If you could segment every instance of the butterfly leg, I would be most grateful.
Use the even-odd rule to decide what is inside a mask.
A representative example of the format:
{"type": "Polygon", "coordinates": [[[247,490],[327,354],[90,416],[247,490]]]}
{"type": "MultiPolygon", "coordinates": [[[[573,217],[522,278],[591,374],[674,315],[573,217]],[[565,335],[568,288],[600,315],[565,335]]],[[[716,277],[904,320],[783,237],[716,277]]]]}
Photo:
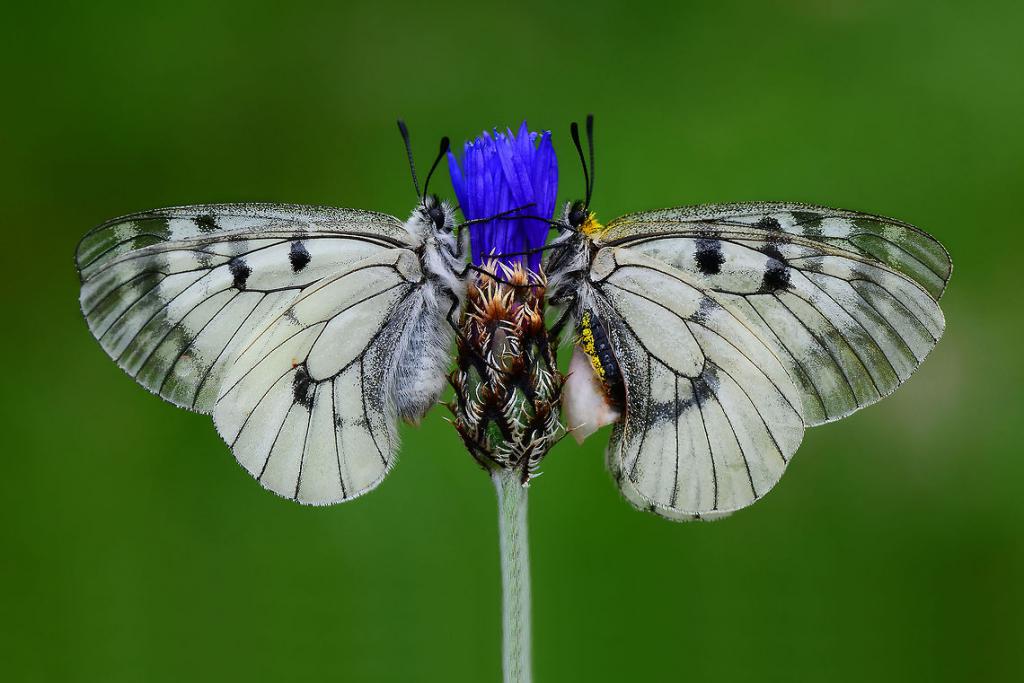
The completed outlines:
{"type": "Polygon", "coordinates": [[[441,291],[452,300],[452,304],[445,317],[447,322],[452,328],[462,343],[464,348],[478,361],[488,368],[495,372],[504,374],[508,374],[506,371],[493,365],[484,358],[474,349],[472,344],[459,327],[458,323],[453,317],[460,307],[460,300],[456,293],[450,289],[445,289],[441,291]]]}
{"type": "MultiPolygon", "coordinates": [[[[572,310],[572,306],[567,306],[549,330],[549,336],[556,340],[560,337],[562,331],[571,318],[572,310]]],[[[553,304],[558,304],[562,301],[552,301],[553,304]]]]}

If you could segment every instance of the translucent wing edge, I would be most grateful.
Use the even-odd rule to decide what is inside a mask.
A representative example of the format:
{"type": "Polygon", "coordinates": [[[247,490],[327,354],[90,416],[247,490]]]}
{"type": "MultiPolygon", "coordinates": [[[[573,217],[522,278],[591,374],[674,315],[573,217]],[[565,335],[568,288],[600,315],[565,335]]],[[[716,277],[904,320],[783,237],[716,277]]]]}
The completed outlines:
{"type": "MultiPolygon", "coordinates": [[[[730,217],[751,216],[776,212],[813,212],[823,214],[823,218],[863,219],[894,226],[908,230],[937,247],[943,256],[944,268],[935,274],[944,282],[935,299],[940,300],[952,276],[953,266],[948,250],[942,243],[929,233],[907,222],[878,214],[849,209],[835,208],[816,204],[796,202],[756,201],[695,205],[658,209],[631,213],[620,216],[607,223],[601,235],[607,236],[616,231],[626,233],[604,241],[597,240],[603,246],[614,246],[624,244],[642,235],[629,235],[629,226],[660,222],[695,223],[709,222],[730,217]]],[[[693,235],[701,231],[681,229],[673,231],[666,231],[665,235],[693,235]]],[[[829,244],[823,241],[814,240],[819,243],[829,244]]]]}
{"type": "MultiPolygon", "coordinates": [[[[205,216],[293,221],[300,225],[306,225],[323,229],[327,232],[357,235],[363,234],[391,241],[397,247],[408,247],[411,242],[395,238],[387,233],[393,231],[401,237],[405,232],[403,222],[389,214],[367,210],[315,205],[276,203],[222,203],[210,204],[184,205],[134,212],[107,220],[85,233],[75,245],[75,265],[81,281],[83,269],[92,264],[82,264],[82,250],[87,241],[102,231],[130,222],[155,219],[196,219],[205,216]],[[333,229],[319,224],[360,220],[370,222],[370,227],[376,225],[390,230],[379,232],[371,231],[366,233],[357,230],[333,229]]],[[[261,236],[257,230],[248,235],[254,238],[261,236]]],[[[159,240],[165,242],[179,240],[159,240]]]]}

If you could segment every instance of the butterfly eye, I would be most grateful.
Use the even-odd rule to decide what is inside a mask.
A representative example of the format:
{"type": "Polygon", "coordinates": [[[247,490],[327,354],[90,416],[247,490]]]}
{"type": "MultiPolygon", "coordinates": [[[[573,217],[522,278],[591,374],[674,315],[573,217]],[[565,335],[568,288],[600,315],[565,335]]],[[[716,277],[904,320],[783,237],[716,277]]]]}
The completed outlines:
{"type": "Polygon", "coordinates": [[[574,228],[578,228],[583,225],[587,218],[587,211],[582,202],[575,202],[571,209],[568,217],[570,225],[574,228]]]}
{"type": "Polygon", "coordinates": [[[451,229],[446,226],[446,217],[444,212],[441,207],[436,205],[429,208],[427,213],[430,221],[438,231],[451,232],[451,229]]]}

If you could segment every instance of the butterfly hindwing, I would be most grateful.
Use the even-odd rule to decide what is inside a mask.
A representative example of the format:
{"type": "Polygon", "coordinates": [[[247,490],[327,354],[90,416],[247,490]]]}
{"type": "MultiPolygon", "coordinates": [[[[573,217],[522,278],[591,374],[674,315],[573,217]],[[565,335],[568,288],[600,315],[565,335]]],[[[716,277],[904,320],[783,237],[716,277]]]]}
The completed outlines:
{"type": "Polygon", "coordinates": [[[626,414],[613,432],[608,449],[608,465],[627,498],[637,506],[671,518],[682,519],[717,516],[745,506],[764,495],[775,484],[802,438],[804,425],[799,413],[797,389],[772,351],[714,296],[703,292],[670,267],[632,249],[603,248],[592,263],[593,305],[608,329],[626,384],[626,414]]]}
{"type": "Polygon", "coordinates": [[[357,496],[375,487],[395,462],[398,446],[395,425],[398,417],[396,368],[399,359],[411,352],[408,329],[422,323],[439,327],[441,319],[422,320],[419,284],[423,277],[414,252],[396,249],[355,262],[346,270],[309,288],[247,341],[228,373],[213,413],[216,427],[244,468],[269,490],[303,503],[329,504],[357,496]]]}

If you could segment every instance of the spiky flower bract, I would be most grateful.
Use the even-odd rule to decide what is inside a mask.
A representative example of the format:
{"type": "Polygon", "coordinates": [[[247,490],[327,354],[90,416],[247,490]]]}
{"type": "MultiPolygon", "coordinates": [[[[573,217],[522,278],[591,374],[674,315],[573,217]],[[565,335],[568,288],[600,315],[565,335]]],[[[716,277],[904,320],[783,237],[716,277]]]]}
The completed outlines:
{"type": "Polygon", "coordinates": [[[457,368],[451,377],[456,399],[451,407],[455,417],[454,423],[468,450],[488,470],[502,469],[514,471],[524,484],[528,481],[561,432],[558,409],[564,379],[556,366],[555,347],[550,343],[544,320],[544,302],[546,283],[543,276],[526,270],[521,264],[508,266],[492,260],[482,268],[496,275],[480,274],[469,286],[467,297],[469,305],[460,327],[457,368]]]}

